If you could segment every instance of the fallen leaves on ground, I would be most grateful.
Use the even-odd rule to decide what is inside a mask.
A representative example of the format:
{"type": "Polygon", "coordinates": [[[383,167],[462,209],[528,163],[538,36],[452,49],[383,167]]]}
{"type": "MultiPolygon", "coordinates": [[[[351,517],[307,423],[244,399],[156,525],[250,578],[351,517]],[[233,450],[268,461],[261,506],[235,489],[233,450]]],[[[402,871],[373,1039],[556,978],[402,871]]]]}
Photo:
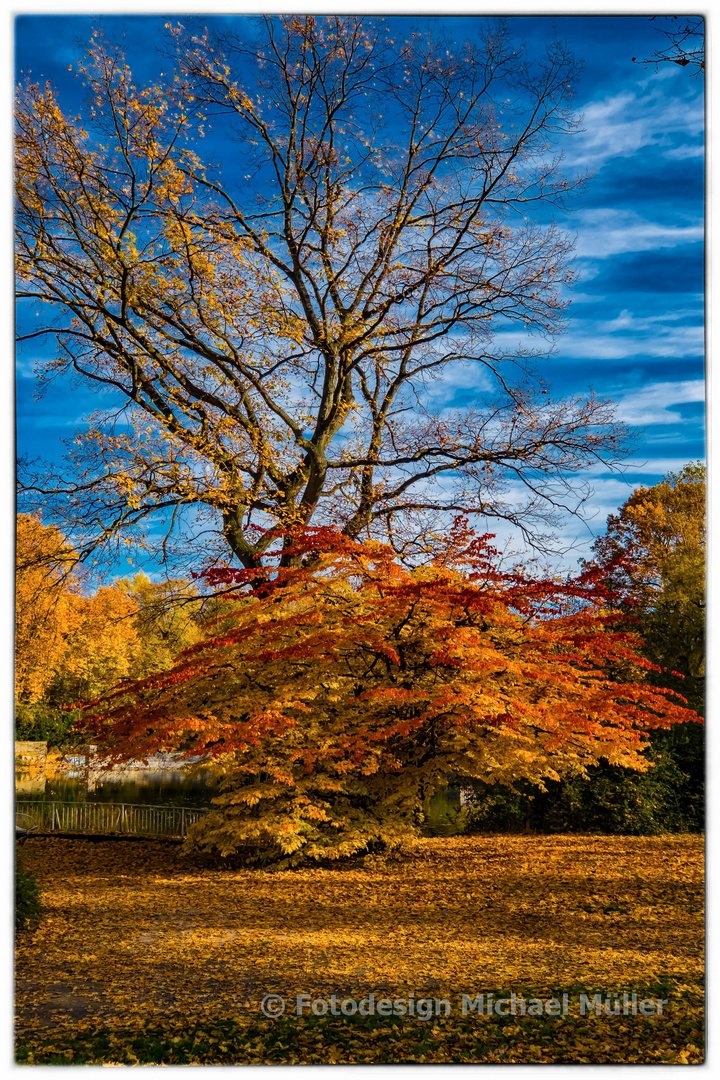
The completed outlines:
{"type": "Polygon", "coordinates": [[[24,845],[23,864],[40,882],[45,916],[36,931],[18,935],[17,977],[18,1061],[214,1063],[423,1061],[692,1062],[702,1061],[703,903],[703,840],[698,837],[533,836],[425,839],[395,861],[369,857],[350,866],[269,873],[193,866],[173,844],[35,838],[24,845]],[[296,1015],[296,995],[361,999],[372,991],[379,997],[449,999],[452,1015],[429,1018],[296,1015]],[[567,991],[571,1000],[570,1016],[461,1016],[461,995],[514,992],[545,999],[567,991]],[[578,1015],[579,993],[637,992],[642,996],[669,999],[663,1017],[578,1015]],[[270,992],[285,1000],[286,1014],[277,1020],[263,1018],[259,1002],[270,992]]]}

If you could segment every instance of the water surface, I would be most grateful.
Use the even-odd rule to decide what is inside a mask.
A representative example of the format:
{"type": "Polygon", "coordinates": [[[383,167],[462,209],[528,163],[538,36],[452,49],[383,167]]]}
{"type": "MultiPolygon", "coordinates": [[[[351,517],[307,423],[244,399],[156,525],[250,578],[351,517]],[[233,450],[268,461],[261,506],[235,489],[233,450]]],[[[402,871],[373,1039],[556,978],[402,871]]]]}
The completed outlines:
{"type": "Polygon", "coordinates": [[[87,774],[83,769],[49,777],[16,773],[16,799],[23,801],[39,801],[133,803],[147,805],[208,806],[217,791],[202,778],[190,777],[182,770],[165,770],[126,769],[105,773],[87,774]]]}

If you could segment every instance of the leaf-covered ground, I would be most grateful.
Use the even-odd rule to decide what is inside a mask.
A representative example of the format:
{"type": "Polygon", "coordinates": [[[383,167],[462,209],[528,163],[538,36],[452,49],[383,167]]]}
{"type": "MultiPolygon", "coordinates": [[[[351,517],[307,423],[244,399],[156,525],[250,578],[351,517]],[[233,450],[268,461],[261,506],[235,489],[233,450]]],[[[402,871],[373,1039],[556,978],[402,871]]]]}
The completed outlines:
{"type": "Polygon", "coordinates": [[[23,845],[23,865],[39,878],[45,916],[36,931],[19,933],[16,971],[18,1062],[296,1063],[301,1062],[697,1062],[703,1059],[703,841],[698,836],[647,838],[554,836],[426,839],[395,862],[374,857],[340,868],[279,872],[210,869],[191,865],[172,844],[34,838],[23,845]],[[371,991],[378,997],[449,999],[452,1015],[429,1018],[296,1015],[296,995],[361,999],[371,991]],[[461,1016],[461,994],[507,996],[512,992],[542,999],[569,993],[569,1016],[461,1016]],[[634,992],[641,998],[669,999],[662,1016],[579,1015],[580,993],[634,992]],[[286,1000],[286,1013],[277,1020],[263,1017],[259,1002],[270,992],[286,1000]]]}

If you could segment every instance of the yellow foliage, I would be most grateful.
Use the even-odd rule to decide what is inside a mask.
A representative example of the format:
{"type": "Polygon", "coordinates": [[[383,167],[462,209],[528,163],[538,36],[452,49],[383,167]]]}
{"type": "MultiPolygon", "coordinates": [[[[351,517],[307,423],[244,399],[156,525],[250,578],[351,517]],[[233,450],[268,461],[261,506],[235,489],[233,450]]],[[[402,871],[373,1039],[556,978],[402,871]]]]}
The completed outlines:
{"type": "Polygon", "coordinates": [[[438,42],[415,35],[405,46],[393,41],[377,18],[331,16],[262,23],[258,37],[235,42],[168,26],[175,69],[139,90],[119,49],[98,33],[75,70],[87,85],[90,103],[81,120],[63,112],[50,85],[24,84],[16,107],[18,272],[21,295],[37,307],[39,333],[60,334],[64,345],[42,369],[45,378],[78,373],[120,396],[130,430],[124,440],[98,415],[74,458],[74,482],[42,486],[70,503],[72,515],[104,538],[137,528],[160,507],[170,516],[190,507],[210,515],[223,544],[246,568],[258,564],[267,548],[266,524],[340,524],[351,537],[388,532],[418,553],[448,507],[525,523],[538,521],[538,496],[557,506],[559,486],[599,457],[621,454],[624,439],[608,405],[593,399],[550,403],[542,386],[532,387],[490,336],[502,320],[545,334],[561,328],[570,241],[553,228],[503,224],[523,204],[561,199],[576,185],[551,166],[537,170],[534,156],[559,129],[573,128],[571,61],[559,46],[547,55],[552,77],[533,66],[502,31],[452,61],[438,42]],[[487,401],[453,414],[431,412],[426,383],[459,361],[475,366],[479,385],[493,384],[487,401]],[[212,168],[196,150],[211,112],[218,146],[225,133],[241,147],[212,168]],[[507,477],[519,471],[533,493],[527,506],[508,508],[507,477]],[[399,104],[392,131],[384,125],[384,81],[413,69],[394,83],[399,104]],[[488,102],[502,98],[509,137],[492,122],[488,102]],[[507,73],[539,94],[507,96],[507,73]],[[363,98],[367,126],[354,109],[363,98]],[[88,483],[99,499],[87,502],[88,483]]]}
{"type": "Polygon", "coordinates": [[[76,556],[59,530],[51,526],[43,526],[38,516],[20,515],[17,522],[17,540],[15,673],[17,697],[32,702],[41,697],[62,659],[64,652],[62,629],[67,623],[70,613],[70,592],[66,582],[72,579],[72,570],[76,556]]]}
{"type": "Polygon", "coordinates": [[[135,618],[138,606],[115,586],[101,588],[92,597],[81,594],[79,579],[74,571],[77,556],[56,527],[43,525],[38,516],[20,515],[17,527],[16,630],[16,692],[18,699],[29,702],[40,700],[56,678],[69,679],[77,688],[78,696],[92,696],[111,687],[129,674],[138,646],[135,618]]]}
{"type": "Polygon", "coordinates": [[[172,845],[35,839],[25,846],[23,863],[39,880],[45,912],[37,931],[19,936],[16,971],[18,1039],[39,1064],[53,1051],[80,1062],[78,1046],[96,1063],[159,1060],[144,1056],[160,1043],[165,1064],[454,1062],[661,1063],[701,1062],[703,1038],[703,841],[701,837],[534,836],[424,839],[394,860],[376,856],[346,867],[267,873],[189,864],[172,845]],[[297,1016],[296,995],[362,999],[372,991],[379,997],[449,999],[453,1012],[424,1022],[408,1015],[362,1023],[358,1017],[297,1016]],[[545,999],[569,993],[568,1016],[461,1016],[461,994],[508,996],[510,992],[545,999]],[[669,1000],[662,1017],[579,1015],[579,994],[616,991],[669,1000]],[[287,1003],[284,1017],[265,1020],[259,1005],[266,994],[277,994],[287,1003]]]}

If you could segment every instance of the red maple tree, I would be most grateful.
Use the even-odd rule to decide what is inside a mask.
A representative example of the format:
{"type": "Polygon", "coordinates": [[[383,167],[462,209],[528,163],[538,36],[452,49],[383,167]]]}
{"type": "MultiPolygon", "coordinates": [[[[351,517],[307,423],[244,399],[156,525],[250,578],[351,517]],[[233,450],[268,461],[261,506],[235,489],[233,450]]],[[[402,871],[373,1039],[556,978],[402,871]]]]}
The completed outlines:
{"type": "Polygon", "coordinates": [[[699,719],[675,693],[643,681],[650,664],[637,653],[638,642],[604,605],[603,568],[588,570],[575,579],[561,582],[500,569],[489,536],[475,536],[461,519],[427,565],[411,568],[399,564],[392,549],[376,543],[358,544],[328,529],[309,530],[293,538],[302,566],[244,570],[214,569],[200,576],[233,601],[233,613],[218,620],[207,640],[181,653],[170,671],[123,687],[87,708],[85,724],[120,759],[169,748],[208,756],[219,793],[213,810],[195,828],[192,843],[227,855],[241,848],[255,849],[260,857],[292,861],[353,854],[379,841],[392,846],[420,827],[424,796],[449,775],[507,784],[522,779],[538,784],[584,770],[602,759],[642,771],[649,766],[642,753],[652,729],[699,719]]]}

